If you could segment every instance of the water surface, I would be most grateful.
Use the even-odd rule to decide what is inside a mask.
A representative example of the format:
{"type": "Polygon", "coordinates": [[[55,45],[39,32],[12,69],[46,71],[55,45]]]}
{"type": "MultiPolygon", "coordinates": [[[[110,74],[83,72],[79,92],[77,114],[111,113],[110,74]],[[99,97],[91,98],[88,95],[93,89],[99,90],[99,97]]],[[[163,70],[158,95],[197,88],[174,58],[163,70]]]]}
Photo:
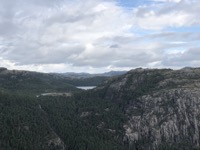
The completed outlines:
{"type": "Polygon", "coordinates": [[[87,90],[93,89],[97,86],[77,86],[77,88],[85,90],[87,90]]]}

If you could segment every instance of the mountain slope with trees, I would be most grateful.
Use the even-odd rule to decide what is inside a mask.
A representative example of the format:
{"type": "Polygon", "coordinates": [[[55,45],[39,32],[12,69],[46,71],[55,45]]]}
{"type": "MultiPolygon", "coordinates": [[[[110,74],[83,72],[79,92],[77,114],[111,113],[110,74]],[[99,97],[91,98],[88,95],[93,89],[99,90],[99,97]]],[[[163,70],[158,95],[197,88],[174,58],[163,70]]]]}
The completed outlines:
{"type": "Polygon", "coordinates": [[[40,93],[51,92],[61,92],[74,91],[78,90],[73,85],[69,84],[65,78],[54,76],[50,74],[44,73],[33,72],[27,71],[12,70],[8,70],[5,68],[0,68],[0,89],[5,91],[18,92],[40,93]]]}
{"type": "Polygon", "coordinates": [[[149,149],[198,149],[200,141],[200,116],[200,69],[198,68],[184,68],[180,70],[162,69],[145,69],[140,68],[129,71],[126,75],[111,79],[105,84],[97,88],[96,91],[104,99],[110,100],[117,103],[123,110],[127,117],[128,121],[125,122],[123,126],[125,131],[124,138],[124,142],[128,143],[130,149],[138,149],[142,150],[149,149]]]}
{"type": "MultiPolygon", "coordinates": [[[[10,74],[8,78],[3,78],[4,82],[1,82],[2,89],[0,93],[0,146],[2,150],[25,150],[29,149],[38,150],[115,150],[156,150],[199,149],[200,135],[200,68],[184,68],[180,70],[164,69],[145,69],[139,68],[130,71],[124,75],[114,77],[110,78],[93,90],[83,91],[72,90],[73,94],[71,97],[60,96],[44,96],[36,97],[34,89],[30,95],[32,89],[25,90],[16,88],[5,90],[6,80],[11,86],[13,82],[10,74]],[[19,92],[10,92],[15,90],[19,92]]],[[[41,86],[34,81],[38,79],[38,75],[27,75],[20,72],[20,77],[31,87],[34,85],[41,86]]],[[[55,76],[47,79],[45,83],[55,80],[55,76]]],[[[54,82],[53,87],[59,86],[60,82],[54,82]]]]}

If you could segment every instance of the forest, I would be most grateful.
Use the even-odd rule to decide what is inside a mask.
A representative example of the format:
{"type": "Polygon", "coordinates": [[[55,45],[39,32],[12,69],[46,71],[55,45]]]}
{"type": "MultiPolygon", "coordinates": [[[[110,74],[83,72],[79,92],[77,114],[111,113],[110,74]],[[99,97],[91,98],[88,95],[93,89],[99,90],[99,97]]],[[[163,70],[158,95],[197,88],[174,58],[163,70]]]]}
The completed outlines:
{"type": "Polygon", "coordinates": [[[152,150],[157,149],[162,150],[193,149],[198,150],[198,130],[200,92],[199,89],[200,69],[185,69],[181,70],[161,69],[139,69],[128,71],[125,75],[109,78],[95,88],[87,91],[79,89],[67,82],[68,79],[44,74],[21,72],[16,73],[0,74],[0,149],[3,150],[145,150],[147,149],[152,150]],[[57,95],[41,95],[45,92],[60,93],[57,95]],[[70,93],[69,95],[63,93],[70,93]]]}
{"type": "Polygon", "coordinates": [[[2,150],[28,150],[26,149],[35,150],[46,150],[53,149],[57,150],[61,149],[82,150],[93,149],[106,150],[121,150],[125,149],[124,144],[120,142],[122,138],[122,124],[125,118],[118,106],[113,103],[98,98],[94,99],[88,97],[89,93],[87,94],[76,93],[74,96],[69,98],[61,96],[56,97],[46,96],[38,98],[24,94],[13,94],[1,92],[0,97],[0,146],[2,150]],[[60,139],[62,143],[54,141],[56,139],[60,139]]]}

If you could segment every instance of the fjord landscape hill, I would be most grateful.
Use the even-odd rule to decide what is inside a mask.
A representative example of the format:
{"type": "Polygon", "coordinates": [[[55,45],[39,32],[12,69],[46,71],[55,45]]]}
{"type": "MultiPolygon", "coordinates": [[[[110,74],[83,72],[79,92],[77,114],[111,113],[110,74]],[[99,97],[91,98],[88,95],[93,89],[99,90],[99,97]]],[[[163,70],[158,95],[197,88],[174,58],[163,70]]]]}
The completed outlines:
{"type": "Polygon", "coordinates": [[[47,92],[65,92],[78,90],[74,87],[77,86],[97,86],[110,77],[124,74],[127,72],[123,71],[113,71],[101,74],[76,73],[44,73],[36,72],[21,70],[9,70],[6,68],[1,67],[0,70],[0,89],[18,91],[22,91],[26,90],[32,92],[44,93],[47,92]]]}
{"type": "MultiPolygon", "coordinates": [[[[59,96],[45,96],[37,97],[29,94],[32,89],[22,91],[15,94],[9,90],[1,90],[0,97],[0,130],[2,134],[0,134],[0,147],[4,150],[9,150],[20,149],[24,150],[29,149],[46,150],[50,149],[59,150],[145,150],[147,149],[152,150],[199,149],[200,137],[199,139],[200,121],[200,68],[184,68],[179,70],[165,69],[148,69],[136,68],[122,75],[109,78],[94,89],[86,91],[78,90],[74,87],[70,89],[73,94],[71,97],[59,96]]],[[[15,83],[10,79],[15,79],[16,77],[5,78],[6,69],[1,69],[0,73],[1,85],[1,89],[11,89],[9,87],[13,87],[12,91],[19,90],[19,88],[14,88],[15,83]],[[10,86],[4,86],[8,82],[10,86]]],[[[20,79],[31,87],[36,84],[40,87],[40,82],[32,82],[39,78],[35,75],[27,78],[27,72],[24,76],[20,71],[20,79]]],[[[48,82],[48,84],[55,80],[60,80],[66,84],[63,85],[69,85],[63,78],[51,76],[45,82],[45,90],[48,82]]],[[[50,89],[56,90],[59,86],[60,82],[56,81],[50,89]]]]}
{"type": "Polygon", "coordinates": [[[128,119],[123,125],[125,133],[124,134],[124,139],[132,148],[141,149],[194,149],[199,148],[199,143],[200,113],[200,68],[184,68],[179,70],[163,69],[145,69],[139,68],[129,71],[127,74],[107,81],[107,83],[95,89],[100,92],[103,99],[114,101],[122,107],[128,119]]]}
{"type": "Polygon", "coordinates": [[[22,92],[24,91],[32,93],[34,92],[39,93],[49,92],[58,91],[72,91],[76,90],[76,88],[68,83],[66,81],[64,78],[51,75],[52,74],[45,73],[33,72],[29,71],[15,70],[9,70],[5,68],[0,68],[0,89],[3,90],[8,90],[14,92],[18,92],[16,91],[22,92]]]}

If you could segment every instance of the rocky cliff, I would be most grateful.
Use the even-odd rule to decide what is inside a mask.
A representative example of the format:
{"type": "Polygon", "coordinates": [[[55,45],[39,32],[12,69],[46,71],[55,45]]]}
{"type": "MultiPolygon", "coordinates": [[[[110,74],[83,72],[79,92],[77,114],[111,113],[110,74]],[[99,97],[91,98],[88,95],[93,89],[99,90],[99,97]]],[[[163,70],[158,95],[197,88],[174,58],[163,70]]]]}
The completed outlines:
{"type": "Polygon", "coordinates": [[[144,69],[140,68],[129,71],[126,75],[112,79],[96,89],[98,91],[102,91],[101,95],[106,99],[118,102],[123,105],[128,121],[124,123],[124,143],[129,144],[130,149],[148,150],[159,149],[195,149],[199,148],[200,138],[200,68],[184,68],[180,70],[162,69],[144,69]]]}

